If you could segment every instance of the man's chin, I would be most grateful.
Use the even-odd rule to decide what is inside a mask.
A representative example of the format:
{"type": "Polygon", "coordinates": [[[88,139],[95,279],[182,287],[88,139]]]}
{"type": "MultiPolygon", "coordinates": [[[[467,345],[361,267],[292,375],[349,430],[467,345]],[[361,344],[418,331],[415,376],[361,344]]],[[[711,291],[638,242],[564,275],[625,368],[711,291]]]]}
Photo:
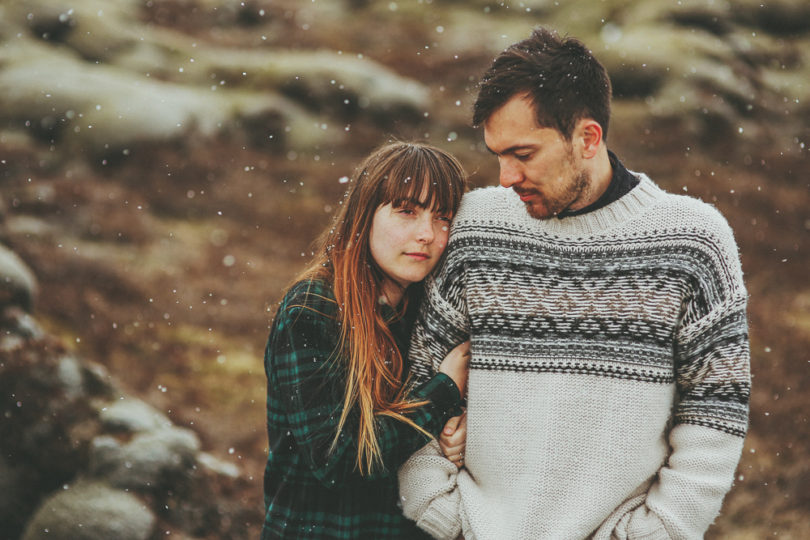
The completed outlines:
{"type": "Polygon", "coordinates": [[[527,212],[532,218],[540,220],[545,220],[553,217],[553,214],[550,214],[544,207],[540,207],[530,202],[525,203],[525,205],[527,212]]]}

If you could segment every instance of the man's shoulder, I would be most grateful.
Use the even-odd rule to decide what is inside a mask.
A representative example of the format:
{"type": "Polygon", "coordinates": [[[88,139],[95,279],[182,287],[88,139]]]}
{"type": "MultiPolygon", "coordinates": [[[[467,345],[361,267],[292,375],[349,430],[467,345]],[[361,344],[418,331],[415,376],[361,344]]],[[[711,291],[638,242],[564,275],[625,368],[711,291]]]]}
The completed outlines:
{"type": "Polygon", "coordinates": [[[662,195],[646,215],[648,222],[646,226],[658,231],[669,231],[681,236],[704,238],[712,238],[717,241],[734,243],[733,232],[728,222],[721,212],[713,205],[698,198],[684,194],[673,193],[668,191],[662,191],[662,195]]]}
{"type": "Polygon", "coordinates": [[[504,188],[499,186],[488,186],[474,189],[464,195],[455,219],[459,221],[482,220],[488,220],[496,218],[502,218],[509,215],[509,210],[515,206],[515,201],[520,202],[511,189],[504,188]]]}
{"type": "Polygon", "coordinates": [[[698,198],[683,194],[666,192],[662,200],[662,205],[665,210],[664,215],[668,216],[682,226],[687,226],[694,228],[725,229],[729,227],[727,220],[720,211],[713,205],[698,198]]]}

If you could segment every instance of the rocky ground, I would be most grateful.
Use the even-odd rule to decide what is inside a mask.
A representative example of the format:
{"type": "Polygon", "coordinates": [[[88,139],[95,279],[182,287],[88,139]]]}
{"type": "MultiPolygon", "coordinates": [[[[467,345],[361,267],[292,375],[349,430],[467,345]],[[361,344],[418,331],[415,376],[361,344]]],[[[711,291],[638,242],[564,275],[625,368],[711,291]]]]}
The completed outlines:
{"type": "Polygon", "coordinates": [[[43,508],[71,508],[64,492],[84,494],[86,501],[113,501],[140,519],[127,534],[133,538],[256,538],[261,524],[261,475],[265,456],[263,346],[278,294],[309,257],[311,242],[328,221],[356,161],[388,137],[427,139],[459,155],[476,186],[495,183],[496,165],[468,123],[475,82],[494,54],[542,22],[583,38],[610,69],[616,94],[609,144],[631,168],[647,172],[665,188],[703,198],[720,208],[736,232],[749,290],[753,380],[751,428],[735,486],[708,538],[809,538],[810,433],[806,398],[810,341],[810,210],[807,152],[810,131],[810,8],[804,1],[699,1],[509,2],[414,0],[396,2],[257,0],[1,0],[0,5],[0,226],[1,316],[0,365],[0,491],[20,496],[0,498],[0,536],[40,538],[43,508]],[[147,469],[169,483],[132,485],[132,455],[162,456],[147,469]],[[122,396],[134,409],[108,412],[122,396]]]}

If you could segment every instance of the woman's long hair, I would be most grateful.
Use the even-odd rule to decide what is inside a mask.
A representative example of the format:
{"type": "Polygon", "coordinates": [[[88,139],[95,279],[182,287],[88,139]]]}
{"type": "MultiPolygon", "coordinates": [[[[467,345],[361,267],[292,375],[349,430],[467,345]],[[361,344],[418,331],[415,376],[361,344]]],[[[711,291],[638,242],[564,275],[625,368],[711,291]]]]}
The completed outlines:
{"type": "MultiPolygon", "coordinates": [[[[383,294],[384,274],[372,257],[369,241],[374,214],[381,205],[417,201],[434,211],[454,216],[466,187],[466,176],[460,164],[453,156],[438,148],[422,143],[395,142],[381,147],[370,154],[356,170],[333,223],[320,238],[320,247],[311,265],[299,276],[297,280],[320,278],[332,283],[337,304],[340,333],[336,350],[338,357],[346,358],[347,378],[342,412],[332,446],[333,450],[350,413],[356,405],[359,411],[359,424],[357,465],[362,475],[370,473],[374,464],[382,464],[375,426],[376,415],[393,417],[425,432],[404,415],[423,404],[407,400],[402,382],[404,363],[393,336],[379,310],[378,303],[383,294]],[[426,193],[426,200],[419,200],[426,193]]],[[[407,304],[410,294],[406,291],[403,304],[407,304]]]]}

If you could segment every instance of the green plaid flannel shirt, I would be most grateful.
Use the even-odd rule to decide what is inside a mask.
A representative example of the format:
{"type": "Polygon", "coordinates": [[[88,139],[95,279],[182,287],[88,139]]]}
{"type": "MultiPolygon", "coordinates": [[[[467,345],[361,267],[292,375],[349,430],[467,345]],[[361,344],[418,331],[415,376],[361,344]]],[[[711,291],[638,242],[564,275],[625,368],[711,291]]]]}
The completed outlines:
{"type": "MultiPolygon", "coordinates": [[[[329,452],[342,411],[346,376],[341,356],[335,353],[339,332],[336,303],[330,285],[314,280],[299,283],[292,287],[283,300],[272,326],[265,353],[265,369],[267,377],[267,421],[269,452],[264,478],[266,515],[261,538],[342,539],[429,538],[403,516],[398,505],[397,469],[416,450],[426,444],[428,438],[405,423],[383,416],[377,416],[377,434],[384,467],[375,469],[369,476],[362,476],[356,468],[358,423],[357,414],[350,414],[334,450],[329,452]]],[[[447,375],[439,374],[411,391],[410,398],[429,401],[408,416],[432,435],[437,435],[449,417],[460,412],[461,399],[457,387],[447,375]]],[[[389,325],[402,351],[406,352],[412,317],[408,316],[389,325]]],[[[387,306],[381,306],[386,316],[394,312],[387,306]]]]}

